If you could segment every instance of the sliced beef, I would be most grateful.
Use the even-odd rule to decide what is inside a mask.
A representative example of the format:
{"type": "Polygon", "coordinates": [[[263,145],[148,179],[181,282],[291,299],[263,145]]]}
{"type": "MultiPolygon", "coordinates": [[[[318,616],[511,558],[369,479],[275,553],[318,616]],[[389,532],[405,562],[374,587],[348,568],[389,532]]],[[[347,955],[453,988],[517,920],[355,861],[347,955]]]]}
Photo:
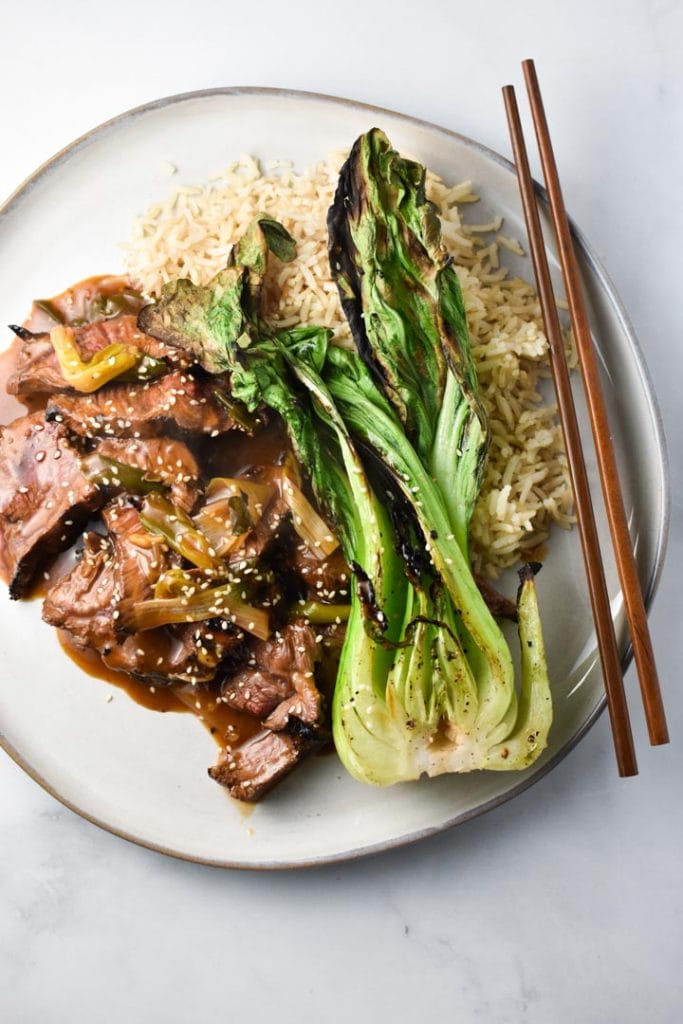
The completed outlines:
{"type": "Polygon", "coordinates": [[[291,678],[294,689],[293,693],[282,700],[265,721],[264,725],[274,731],[288,730],[292,722],[303,723],[315,730],[320,725],[322,696],[316,685],[312,674],[300,673],[294,673],[291,678]]]}
{"type": "Polygon", "coordinates": [[[119,631],[131,628],[134,609],[137,604],[152,597],[154,586],[162,573],[172,566],[171,554],[160,539],[152,536],[143,526],[138,510],[128,502],[113,502],[102,514],[113,546],[113,553],[115,588],[112,602],[113,614],[119,631]]]}
{"type": "MultiPolygon", "coordinates": [[[[122,315],[117,317],[73,328],[76,342],[84,361],[88,361],[97,353],[111,344],[118,343],[134,346],[143,353],[156,359],[165,359],[170,369],[178,369],[189,365],[185,354],[143,333],[137,328],[136,316],[122,315]]],[[[63,376],[48,333],[33,334],[24,330],[17,369],[8,380],[6,387],[8,392],[15,395],[52,394],[71,390],[63,376]]]]}
{"type": "Polygon", "coordinates": [[[291,714],[313,725],[320,721],[320,697],[314,685],[314,667],[320,653],[312,628],[303,622],[288,624],[271,639],[264,641],[254,641],[249,650],[248,665],[222,685],[223,702],[236,709],[263,718],[283,709],[274,721],[281,722],[291,714]],[[311,688],[315,691],[316,697],[312,699],[311,688]]]}
{"type": "Polygon", "coordinates": [[[145,531],[133,506],[114,504],[105,511],[105,519],[110,531],[107,537],[92,533],[85,535],[82,558],[71,571],[49,590],[44,603],[43,618],[50,624],[67,631],[77,646],[90,648],[98,652],[107,666],[153,682],[209,682],[225,656],[241,642],[235,634],[209,622],[185,624],[126,634],[127,620],[134,604],[151,596],[153,584],[159,573],[170,566],[170,557],[145,531]]]}
{"type": "Polygon", "coordinates": [[[230,707],[262,719],[270,715],[285,698],[293,692],[289,679],[255,667],[240,669],[222,688],[223,699],[230,707]]]}
{"type": "Polygon", "coordinates": [[[188,512],[196,505],[199,492],[199,468],[195,458],[186,445],[180,441],[163,438],[130,439],[106,438],[98,445],[97,452],[103,457],[127,464],[143,470],[148,476],[160,478],[170,489],[172,498],[176,505],[188,512]]]}
{"type": "Polygon", "coordinates": [[[137,317],[132,315],[123,315],[87,324],[74,328],[76,342],[84,359],[88,360],[108,345],[117,343],[131,345],[144,354],[156,359],[165,359],[173,369],[186,368],[189,364],[187,354],[181,350],[170,346],[140,331],[137,325],[137,317]]]}
{"type": "Polygon", "coordinates": [[[33,331],[49,331],[57,321],[73,326],[92,323],[126,313],[136,316],[145,302],[129,277],[124,275],[97,275],[80,281],[51,298],[34,300],[29,316],[24,326],[33,331]]]}
{"type": "Polygon", "coordinates": [[[77,644],[92,648],[104,655],[119,644],[135,604],[151,596],[154,583],[169,562],[162,545],[145,531],[136,508],[116,501],[103,514],[109,533],[106,537],[91,533],[85,536],[82,556],[74,568],[47,592],[42,617],[49,623],[70,633],[77,644]]]}
{"type": "Polygon", "coordinates": [[[292,553],[292,563],[295,572],[302,582],[305,595],[309,600],[331,603],[345,603],[349,596],[349,581],[352,575],[339,547],[327,558],[320,560],[308,546],[299,542],[292,553]]]}
{"type": "Polygon", "coordinates": [[[312,749],[311,741],[304,737],[265,729],[235,749],[226,753],[225,760],[208,769],[209,776],[226,788],[234,798],[244,801],[257,802],[278,782],[294,768],[312,749]]]}
{"type": "Polygon", "coordinates": [[[47,406],[47,419],[65,422],[75,433],[91,437],[104,436],[124,438],[157,436],[164,433],[172,426],[187,432],[218,435],[233,428],[235,424],[228,411],[216,397],[210,381],[197,379],[188,373],[177,371],[145,384],[129,385],[111,384],[90,395],[63,394],[53,396],[47,406]]]}
{"type": "Polygon", "coordinates": [[[82,474],[80,466],[80,454],[70,442],[67,431],[59,423],[46,423],[41,411],[14,421],[10,426],[0,428],[0,560],[10,584],[10,595],[16,599],[25,593],[37,568],[48,556],[68,547],[89,514],[103,502],[102,492],[82,474]]]}
{"type": "Polygon", "coordinates": [[[68,630],[77,646],[92,648],[100,652],[116,642],[114,630],[115,622],[112,618],[113,603],[116,585],[111,543],[108,538],[93,532],[84,535],[83,550],[80,559],[70,571],[49,589],[43,605],[43,619],[51,625],[68,630]]]}
{"type": "Polygon", "coordinates": [[[227,747],[219,764],[209,770],[211,777],[229,789],[231,795],[242,800],[258,800],[306,755],[326,742],[327,734],[323,721],[322,697],[315,684],[314,667],[320,655],[319,646],[311,627],[300,621],[287,626],[271,640],[256,642],[249,651],[249,666],[241,670],[222,687],[223,700],[232,707],[264,719],[264,731],[235,748],[227,747]]]}

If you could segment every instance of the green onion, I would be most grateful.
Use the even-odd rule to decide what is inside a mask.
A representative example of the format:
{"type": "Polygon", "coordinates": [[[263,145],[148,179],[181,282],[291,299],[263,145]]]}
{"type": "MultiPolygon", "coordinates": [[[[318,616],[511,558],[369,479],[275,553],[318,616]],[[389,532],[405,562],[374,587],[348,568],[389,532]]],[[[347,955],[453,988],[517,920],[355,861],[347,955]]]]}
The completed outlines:
{"type": "Polygon", "coordinates": [[[288,472],[284,469],[280,475],[280,494],[292,513],[292,520],[295,531],[316,556],[319,560],[323,560],[335,551],[339,543],[327,524],[316,511],[301,489],[296,484],[288,472]]]}
{"type": "Polygon", "coordinates": [[[351,604],[329,604],[313,601],[307,601],[293,605],[290,610],[290,619],[302,617],[312,624],[331,624],[348,621],[351,611],[351,604]]]}
{"type": "Polygon", "coordinates": [[[128,492],[143,495],[156,492],[164,492],[167,488],[163,481],[159,478],[138,467],[103,456],[95,451],[80,460],[81,470],[86,478],[100,486],[108,486],[119,487],[128,492]]]}
{"type": "Polygon", "coordinates": [[[188,596],[177,596],[169,598],[155,598],[136,604],[132,616],[134,629],[144,631],[169,624],[201,621],[214,618],[221,618],[229,621],[239,628],[262,639],[270,637],[270,623],[267,611],[246,604],[238,594],[239,585],[231,583],[208,589],[188,587],[188,596]]]}
{"type": "Polygon", "coordinates": [[[137,365],[139,358],[139,352],[135,347],[116,343],[107,346],[95,354],[90,361],[83,361],[72,328],[57,324],[50,332],[50,339],[58,360],[63,378],[73,388],[82,393],[92,393],[137,365]]]}
{"type": "Polygon", "coordinates": [[[149,532],[162,538],[169,547],[198,568],[206,570],[220,570],[223,565],[220,558],[208,539],[196,526],[190,517],[164,496],[157,494],[149,494],[140,513],[141,522],[149,532]]]}

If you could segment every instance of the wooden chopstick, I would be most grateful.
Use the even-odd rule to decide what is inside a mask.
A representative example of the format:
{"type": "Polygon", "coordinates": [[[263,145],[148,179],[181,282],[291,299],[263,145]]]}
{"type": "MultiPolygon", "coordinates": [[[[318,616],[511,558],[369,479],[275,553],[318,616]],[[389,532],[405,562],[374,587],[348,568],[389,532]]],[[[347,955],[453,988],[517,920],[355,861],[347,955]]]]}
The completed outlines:
{"type": "Polygon", "coordinates": [[[533,265],[550,353],[550,361],[575,501],[580,536],[607,697],[608,706],[619,773],[622,777],[636,775],[638,771],[618,650],[588,480],[559,318],[553,292],[538,209],[514,88],[508,85],[503,88],[503,92],[521,198],[525,217],[533,265]]]}
{"type": "Polygon", "coordinates": [[[561,188],[539,84],[533,60],[525,60],[522,64],[561,263],[593,436],[609,525],[632,643],[651,745],[666,744],[669,737],[648,622],[631,540],[595,350],[593,345],[576,255],[561,188]]]}

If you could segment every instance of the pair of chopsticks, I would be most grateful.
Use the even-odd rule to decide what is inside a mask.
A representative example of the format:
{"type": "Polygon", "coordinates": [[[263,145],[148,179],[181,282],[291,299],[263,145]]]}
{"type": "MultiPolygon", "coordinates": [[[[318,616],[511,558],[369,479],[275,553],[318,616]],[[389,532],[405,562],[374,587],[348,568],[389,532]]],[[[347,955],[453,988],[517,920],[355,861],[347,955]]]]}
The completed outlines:
{"type": "MultiPolygon", "coordinates": [[[[607,514],[651,744],[666,744],[669,738],[648,623],[619,480],[616,461],[576,257],[536,71],[532,59],[522,64],[549,201],[592,431],[607,514]]],[[[634,776],[638,771],[620,660],[609,599],[559,317],[553,292],[537,202],[514,89],[510,84],[502,89],[542,315],[549,344],[551,367],[573,489],[579,529],[618,766],[620,776],[634,776]]]]}

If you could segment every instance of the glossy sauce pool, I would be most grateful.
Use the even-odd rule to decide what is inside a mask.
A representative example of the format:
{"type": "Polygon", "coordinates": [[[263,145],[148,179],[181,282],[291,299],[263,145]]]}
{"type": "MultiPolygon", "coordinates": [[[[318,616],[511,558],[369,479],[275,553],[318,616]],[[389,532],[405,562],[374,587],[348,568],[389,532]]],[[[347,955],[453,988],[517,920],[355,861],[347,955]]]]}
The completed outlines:
{"type": "Polygon", "coordinates": [[[158,712],[193,713],[222,747],[226,739],[234,744],[245,740],[262,729],[259,720],[234,710],[217,699],[219,693],[201,686],[194,687],[190,684],[156,685],[138,681],[130,674],[109,669],[95,651],[78,649],[71,641],[67,632],[58,630],[59,642],[66,655],[85,673],[113,684],[142,706],[158,712]]]}

